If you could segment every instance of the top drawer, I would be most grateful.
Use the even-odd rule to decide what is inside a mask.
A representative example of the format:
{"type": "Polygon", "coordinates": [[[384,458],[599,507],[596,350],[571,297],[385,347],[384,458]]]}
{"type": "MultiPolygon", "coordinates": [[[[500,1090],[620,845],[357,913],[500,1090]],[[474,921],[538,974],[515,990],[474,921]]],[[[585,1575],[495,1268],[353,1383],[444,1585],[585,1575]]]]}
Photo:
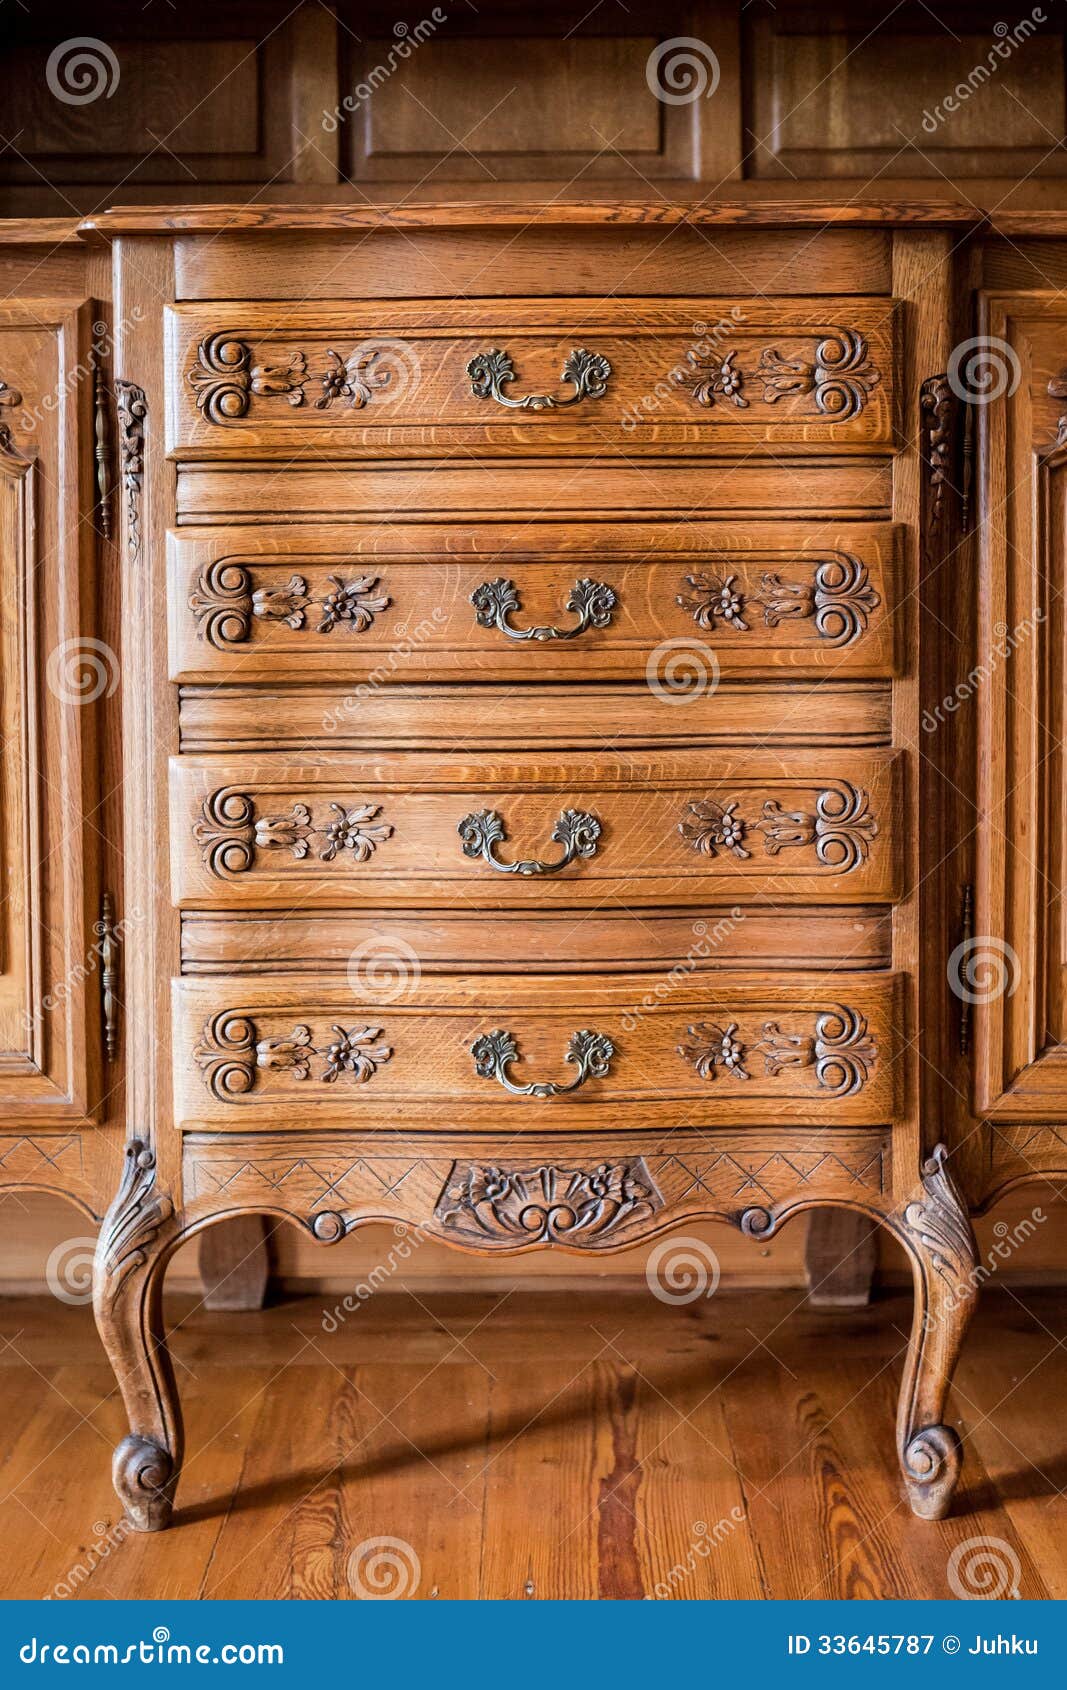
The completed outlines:
{"type": "Polygon", "coordinates": [[[834,446],[884,451],[894,444],[895,302],[886,298],[828,297],[805,299],[356,301],[329,308],[291,303],[182,305],[167,309],[168,451],[178,459],[245,457],[310,449],[321,454],[408,456],[461,447],[482,454],[604,453],[692,455],[751,450],[762,442],[819,454],[834,446]]]}

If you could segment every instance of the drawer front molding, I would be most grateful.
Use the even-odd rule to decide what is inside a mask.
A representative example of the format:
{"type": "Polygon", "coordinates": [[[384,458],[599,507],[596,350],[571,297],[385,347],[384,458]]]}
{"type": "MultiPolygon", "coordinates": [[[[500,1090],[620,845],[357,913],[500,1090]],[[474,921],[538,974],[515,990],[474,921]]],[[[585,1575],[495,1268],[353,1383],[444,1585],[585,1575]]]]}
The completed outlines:
{"type": "MultiPolygon", "coordinates": [[[[900,754],[881,747],[858,750],[644,750],[623,754],[512,752],[319,751],[312,741],[313,761],[283,754],[183,756],[172,761],[174,886],[185,908],[224,901],[261,906],[288,904],[297,890],[319,908],[338,897],[451,907],[475,885],[494,906],[541,907],[565,890],[567,903],[596,903],[611,889],[628,903],[700,903],[710,895],[765,894],[779,900],[890,901],[899,888],[904,831],[900,818],[903,776],[900,754]],[[712,767],[717,785],[705,785],[712,767]]],[[[251,693],[245,709],[261,717],[263,704],[251,693]]],[[[793,708],[787,699],[780,706],[783,722],[793,708]]]]}
{"type": "Polygon", "coordinates": [[[583,1122],[599,1131],[631,1124],[668,1128],[682,1117],[691,1125],[809,1122],[832,1126],[886,1123],[897,1115],[899,1063],[892,1062],[900,1016],[898,979],[843,977],[836,998],[813,976],[701,976],[642,1006],[648,983],[606,971],[600,976],[427,974],[409,958],[404,979],[379,980],[357,957],[356,967],[327,987],[317,978],[260,977],[253,986],[225,978],[176,981],[174,1047],[178,1121],[185,1129],[207,1122],[234,1130],[250,1109],[264,1125],[306,1132],[313,1125],[435,1128],[462,1119],[465,1131],[482,1131],[505,1116],[517,1131],[532,1132],[551,1115],[552,1131],[583,1122]]]}
{"type": "Polygon", "coordinates": [[[740,801],[708,799],[691,803],[677,830],[695,850],[711,857],[725,851],[744,861],[752,855],[744,842],[760,834],[765,854],[775,857],[784,850],[813,848],[819,862],[839,873],[850,873],[867,859],[871,841],[878,835],[878,823],[869,810],[869,795],[846,782],[819,792],[814,811],[787,811],[774,799],[765,799],[758,819],[750,820],[738,813],[740,801]]]}
{"type": "Polygon", "coordinates": [[[736,1021],[723,1025],[701,1022],[688,1026],[686,1042],[678,1046],[678,1054],[694,1067],[701,1079],[714,1080],[720,1070],[741,1082],[752,1077],[746,1062],[761,1056],[765,1074],[774,1077],[791,1070],[812,1068],[819,1086],[834,1096],[843,1097],[859,1092],[869,1079],[878,1058],[878,1049],[863,1014],[840,1004],[816,1016],[812,1032],[783,1031],[779,1022],[766,1021],[757,1040],[745,1039],[736,1021]]]}
{"type": "Polygon", "coordinates": [[[416,457],[457,445],[508,458],[587,452],[594,435],[598,454],[705,456],[720,449],[765,451],[788,441],[801,456],[841,448],[892,451],[896,444],[896,375],[900,330],[889,299],[856,295],[844,306],[840,297],[604,299],[576,310],[573,299],[456,299],[429,314],[424,301],[228,304],[187,301],[166,309],[170,397],[168,446],[180,458],[226,456],[249,447],[266,454],[313,440],[344,452],[371,450],[386,457],[416,457]],[[731,321],[728,346],[716,346],[693,332],[698,320],[731,321]]]}
{"type": "Polygon", "coordinates": [[[329,805],[330,819],[316,819],[306,803],[294,803],[287,814],[259,814],[253,797],[232,788],[216,790],[204,802],[201,816],[191,831],[212,874],[223,880],[253,868],[257,850],[287,849],[295,861],[305,859],[315,846],[315,855],[322,863],[331,863],[342,853],[358,863],[367,862],[381,843],[393,836],[393,824],[375,819],[381,814],[381,806],[368,804],[352,807],[332,801],[329,805]]]}
{"type": "Polygon", "coordinates": [[[677,529],[664,522],[597,523],[466,524],[458,533],[429,522],[382,529],[358,523],[175,530],[168,536],[172,679],[300,680],[329,672],[343,681],[368,677],[398,687],[415,676],[460,681],[497,675],[538,682],[612,675],[644,683],[650,655],[665,641],[699,631],[713,646],[723,674],[762,672],[892,675],[898,666],[899,535],[889,524],[819,526],[820,543],[794,521],[746,523],[742,533],[719,523],[687,522],[683,547],[677,529]]]}
{"type": "Polygon", "coordinates": [[[602,1162],[587,1170],[548,1164],[513,1167],[456,1163],[434,1208],[434,1220],[457,1239],[481,1246],[566,1243],[578,1246],[594,1245],[616,1232],[648,1221],[664,1208],[664,1201],[642,1157],[613,1163],[602,1162]]]}

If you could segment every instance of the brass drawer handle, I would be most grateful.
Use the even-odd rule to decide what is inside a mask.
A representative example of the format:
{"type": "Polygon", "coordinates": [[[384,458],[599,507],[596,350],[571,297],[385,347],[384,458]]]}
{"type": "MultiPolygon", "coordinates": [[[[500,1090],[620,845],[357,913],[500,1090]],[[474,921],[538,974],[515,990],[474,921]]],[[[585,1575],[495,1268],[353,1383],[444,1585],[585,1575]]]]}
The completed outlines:
{"type": "Polygon", "coordinates": [[[576,1065],[579,1071],[575,1079],[565,1085],[552,1082],[532,1082],[525,1085],[516,1085],[507,1074],[508,1065],[520,1058],[516,1039],[509,1031],[498,1029],[479,1037],[470,1048],[479,1076],[497,1080],[512,1094],[544,1099],[575,1091],[589,1078],[602,1078],[608,1074],[611,1060],[615,1053],[614,1045],[605,1035],[588,1029],[576,1031],[570,1038],[565,1060],[576,1065]]]}
{"type": "Polygon", "coordinates": [[[561,408],[575,404],[586,398],[602,398],[613,368],[607,358],[578,347],[570,352],[562,368],[560,380],[574,388],[574,392],[565,396],[532,394],[520,399],[509,398],[504,390],[517,376],[510,356],[505,350],[493,349],[476,355],[467,365],[467,373],[471,379],[471,389],[473,397],[494,400],[504,407],[536,411],[561,408]]]}
{"type": "Polygon", "coordinates": [[[588,628],[603,628],[610,625],[617,601],[615,592],[607,585],[584,577],[575,582],[563,608],[577,616],[576,624],[566,628],[544,625],[523,630],[509,626],[507,617],[521,609],[520,597],[514,582],[503,577],[479,584],[470,597],[478,624],[484,627],[495,627],[511,639],[522,641],[534,640],[539,642],[574,639],[588,628]]]}
{"type": "Polygon", "coordinates": [[[601,832],[600,821],[590,813],[569,809],[561,813],[550,838],[563,847],[563,855],[554,861],[535,859],[505,863],[495,856],[494,847],[507,838],[503,817],[493,809],[470,813],[458,823],[457,830],[461,836],[463,853],[470,858],[481,858],[494,869],[504,873],[531,876],[557,873],[577,858],[591,858],[596,852],[601,832]]]}

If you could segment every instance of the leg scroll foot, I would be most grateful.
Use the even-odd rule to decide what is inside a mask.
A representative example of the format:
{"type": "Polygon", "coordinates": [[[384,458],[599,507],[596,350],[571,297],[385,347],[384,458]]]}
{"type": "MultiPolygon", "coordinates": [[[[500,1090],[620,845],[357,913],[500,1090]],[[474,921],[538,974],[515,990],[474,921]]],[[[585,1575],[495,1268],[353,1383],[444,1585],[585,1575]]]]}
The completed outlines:
{"type": "Polygon", "coordinates": [[[155,1156],[140,1140],[127,1145],[123,1180],[101,1228],[94,1266],[94,1308],[99,1333],[123,1397],[131,1430],[114,1451],[113,1475],[116,1491],[135,1530],[161,1531],[169,1523],[183,1450],[180,1408],[162,1323],[162,1276],[177,1233],[171,1200],[156,1188],[155,1156]]]}
{"type": "Polygon", "coordinates": [[[966,1206],[947,1166],[947,1150],[940,1144],[922,1167],[921,1188],[903,1210],[903,1224],[895,1228],[911,1257],[915,1284],[915,1311],[898,1412],[898,1449],[907,1497],[913,1512],[922,1519],[940,1519],[948,1512],[961,1467],[963,1450],[959,1435],[943,1418],[952,1376],[977,1297],[978,1284],[976,1247],[966,1206]]]}
{"type": "Polygon", "coordinates": [[[173,1506],[173,1493],[176,1477],[173,1460],[170,1452],[151,1440],[131,1433],[121,1441],[115,1451],[113,1461],[113,1482],[128,1518],[137,1530],[148,1532],[162,1530],[169,1524],[173,1506]]]}
{"type": "Polygon", "coordinates": [[[913,1512],[920,1519],[942,1519],[948,1511],[961,1468],[963,1451],[961,1441],[954,1428],[943,1423],[923,1428],[914,1434],[902,1452],[901,1461],[907,1496],[913,1512]]]}

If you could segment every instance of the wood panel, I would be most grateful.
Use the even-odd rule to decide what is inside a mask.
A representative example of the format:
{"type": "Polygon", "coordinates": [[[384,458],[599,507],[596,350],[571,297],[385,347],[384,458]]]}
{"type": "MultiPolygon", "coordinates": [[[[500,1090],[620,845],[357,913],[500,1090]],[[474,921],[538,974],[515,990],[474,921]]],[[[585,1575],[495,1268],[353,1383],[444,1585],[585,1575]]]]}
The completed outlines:
{"type": "Polygon", "coordinates": [[[234,528],[223,534],[178,530],[168,534],[171,675],[177,681],[308,679],[313,676],[428,680],[598,678],[644,680],[664,641],[701,638],[713,646],[718,673],[773,671],[888,676],[895,669],[896,538],[891,528],[754,524],[747,530],[692,521],[682,526],[483,524],[457,533],[438,527],[277,528],[234,528]]]}
{"type": "Polygon", "coordinates": [[[188,1130],[199,1122],[232,1131],[270,1127],[442,1125],[461,1107],[468,1132],[504,1121],[518,1132],[586,1126],[608,1105],[600,1124],[759,1124],[768,1118],[836,1124],[887,1122],[895,1113],[903,1035],[896,978],[779,976],[771,982],[744,975],[690,976],[670,997],[646,1007],[627,976],[421,976],[413,966],[404,980],[376,981],[356,956],[343,984],[328,986],[323,979],[183,980],[174,984],[175,1122],[188,1130]],[[531,1084],[545,1095],[520,1095],[512,1088],[531,1084]]]}
{"type": "Polygon", "coordinates": [[[238,0],[222,14],[194,3],[163,27],[161,18],[131,16],[129,8],[105,3],[95,10],[93,37],[84,37],[84,18],[68,7],[67,39],[55,6],[46,31],[28,11],[11,21],[0,86],[9,134],[19,139],[0,159],[0,176],[10,201],[26,208],[65,212],[77,204],[90,211],[113,193],[153,192],[155,197],[218,192],[220,184],[338,181],[337,142],[321,122],[323,103],[336,99],[336,22],[319,6],[258,6],[238,0]]]}
{"type": "Polygon", "coordinates": [[[1061,1119],[1067,1110],[1067,1020],[1065,1016],[1063,911],[1065,799],[1063,740],[1065,537],[1067,533],[1067,453],[1056,443],[1059,402],[1047,389],[1062,382],[1067,317],[1057,295],[1027,294],[986,300],[986,324],[1011,360],[1009,392],[988,418],[982,467],[988,520],[982,531],[982,587],[976,697],[979,743],[979,804],[985,823],[978,836],[978,887],[968,975],[960,987],[973,1006],[976,1034],[977,1107],[982,1113],[1018,1120],[1061,1119]]]}
{"type": "Polygon", "coordinates": [[[300,305],[181,305],[167,309],[168,451],[179,459],[236,457],[301,451],[406,455],[451,448],[521,456],[561,450],[702,453],[728,449],[758,452],[787,442],[803,453],[844,446],[870,451],[892,447],[895,427],[896,318],[892,300],[823,298],[806,301],[699,296],[688,300],[606,300],[578,309],[569,300],[453,301],[446,312],[422,302],[347,301],[343,307],[300,305]]]}
{"type": "Polygon", "coordinates": [[[752,750],[740,758],[725,752],[712,772],[703,753],[674,752],[617,759],[608,752],[553,760],[433,755],[411,751],[365,760],[321,752],[299,765],[276,755],[245,764],[232,757],[173,760],[171,818],[173,896],[179,907],[317,905],[365,900],[430,907],[468,900],[483,908],[595,903],[611,897],[637,904],[704,902],[709,898],[764,897],[783,902],[892,900],[898,887],[901,785],[895,754],[792,751],[780,754],[752,750]]]}
{"type": "Polygon", "coordinates": [[[810,8],[747,19],[745,51],[750,97],[746,118],[750,147],[746,173],[757,178],[799,180],[896,176],[972,178],[1064,174],[1056,142],[1064,133],[1065,60],[1063,26],[1037,9],[1006,21],[989,7],[967,7],[950,25],[921,7],[900,8],[878,21],[841,5],[814,13],[810,8]]]}
{"type": "MultiPolygon", "coordinates": [[[[557,466],[474,458],[435,460],[416,465],[361,463],[359,476],[339,475],[328,466],[308,467],[304,452],[285,468],[285,512],[290,523],[318,522],[338,516],[404,523],[436,516],[453,523],[484,521],[487,511],[505,512],[506,518],[603,517],[649,520],[727,517],[735,521],[762,520],[770,510],[782,519],[813,518],[817,521],[891,517],[891,466],[886,460],[795,463],[784,479],[778,466],[741,461],[697,467],[658,461],[653,476],[647,467],[608,457],[569,461],[563,474],[557,466]]],[[[279,499],[277,467],[252,463],[238,466],[180,465],[177,486],[178,521],[188,525],[262,518],[276,524],[279,499]]]]}
{"type": "Polygon", "coordinates": [[[362,752],[371,748],[452,751],[545,751],[586,747],[600,751],[708,747],[727,749],[802,746],[857,747],[888,744],[892,738],[892,697],[885,684],[839,681],[817,691],[808,682],[717,681],[717,652],[699,637],[662,647],[644,685],[545,684],[519,689],[512,685],[426,686],[388,684],[409,645],[407,641],[367,681],[344,685],[185,687],[180,694],[181,750],[234,753],[291,750],[303,756],[312,744],[362,752]]]}
{"type": "Polygon", "coordinates": [[[91,380],[87,310],[51,301],[29,300],[0,307],[0,558],[4,612],[0,627],[0,866],[5,892],[0,908],[0,1099],[8,1121],[71,1123],[86,1118],[98,1103],[101,1080],[101,947],[91,925],[100,917],[93,832],[85,819],[96,794],[94,707],[118,686],[118,655],[94,633],[86,600],[92,534],[79,519],[88,495],[87,421],[91,380]]]}
{"type": "Polygon", "coordinates": [[[519,955],[526,970],[596,972],[603,968],[660,972],[640,986],[640,1001],[664,998],[687,973],[704,968],[746,968],[757,960],[768,969],[870,969],[890,966],[893,917],[888,909],[849,905],[795,908],[704,904],[696,911],[606,909],[540,910],[533,924],[521,912],[499,911],[488,924],[479,909],[451,909],[445,914],[391,908],[380,910],[279,911],[187,912],[182,917],[182,973],[272,974],[318,967],[344,970],[357,950],[374,976],[401,976],[414,955],[422,971],[508,972],[519,955]]]}

